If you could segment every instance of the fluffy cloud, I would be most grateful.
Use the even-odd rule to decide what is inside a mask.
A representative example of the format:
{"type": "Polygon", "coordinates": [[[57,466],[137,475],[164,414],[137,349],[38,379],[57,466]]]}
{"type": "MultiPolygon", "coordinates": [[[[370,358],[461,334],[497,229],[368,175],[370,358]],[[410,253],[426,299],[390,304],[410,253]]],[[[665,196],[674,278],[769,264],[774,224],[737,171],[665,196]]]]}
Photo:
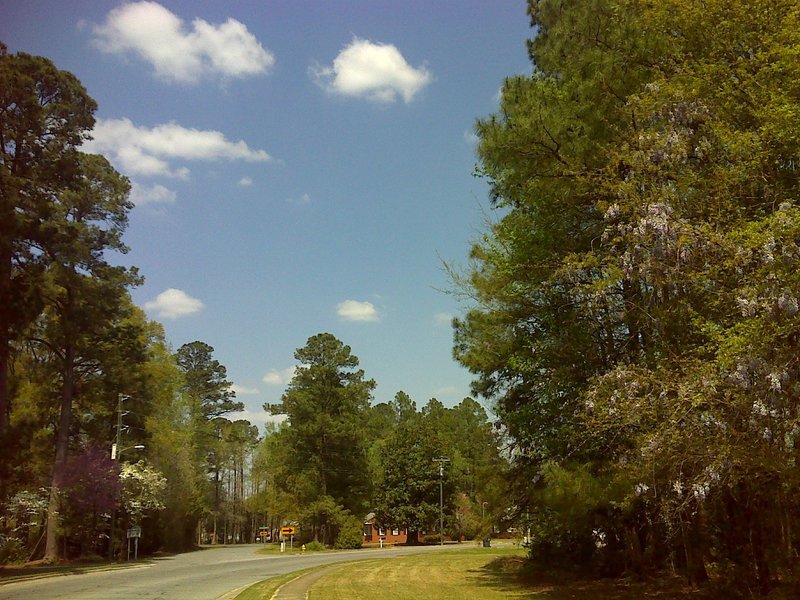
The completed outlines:
{"type": "Polygon", "coordinates": [[[189,315],[196,313],[204,308],[204,304],[199,300],[190,296],[180,289],[170,288],[159,294],[154,300],[145,303],[145,310],[157,313],[158,317],[171,319],[189,315]]]}
{"type": "Polygon", "coordinates": [[[453,316],[447,313],[441,312],[434,315],[434,319],[437,325],[445,326],[445,325],[449,326],[452,322],[453,316]]]}
{"type": "Polygon", "coordinates": [[[295,365],[282,370],[271,369],[263,376],[262,381],[269,385],[285,385],[289,383],[294,375],[296,369],[295,365]]]}
{"type": "Polygon", "coordinates": [[[161,185],[144,186],[132,181],[130,199],[136,206],[149,205],[153,205],[174,204],[176,200],[176,192],[161,185]]]}
{"type": "Polygon", "coordinates": [[[272,415],[263,410],[257,411],[253,411],[246,409],[245,410],[232,413],[228,416],[232,420],[236,420],[241,419],[249,421],[253,425],[272,423],[278,424],[286,421],[288,415],[272,415]]]}
{"type": "Polygon", "coordinates": [[[370,41],[355,38],[334,60],[330,67],[315,66],[311,70],[312,76],[321,87],[333,93],[387,103],[393,102],[400,96],[407,104],[427,85],[432,81],[432,74],[423,66],[416,68],[410,66],[397,48],[393,45],[374,43],[370,41]]]}
{"type": "Polygon", "coordinates": [[[439,396],[451,396],[455,394],[459,391],[459,388],[452,386],[444,386],[446,387],[441,387],[434,390],[434,397],[439,396]]]}
{"type": "Polygon", "coordinates": [[[230,388],[237,396],[244,395],[252,395],[259,394],[259,390],[256,388],[251,388],[234,384],[230,388]]]}
{"type": "Polygon", "coordinates": [[[119,169],[128,174],[150,176],[164,176],[186,179],[190,171],[184,167],[174,168],[168,160],[243,160],[249,162],[266,162],[272,159],[265,151],[252,149],[243,141],[230,141],[219,131],[186,128],[174,123],[168,123],[149,128],[136,126],[128,118],[118,119],[98,119],[92,134],[93,138],[84,144],[85,151],[106,155],[119,169]]]}
{"type": "Polygon", "coordinates": [[[193,20],[190,28],[176,15],[156,2],[143,1],[124,4],[109,12],[104,23],[94,27],[94,44],[103,51],[116,54],[134,53],[154,66],[156,76],[165,80],[184,83],[194,83],[205,77],[217,76],[237,78],[265,73],[274,65],[275,59],[272,53],[266,50],[241,22],[230,18],[222,24],[215,25],[198,18],[193,20]]]}
{"type": "Polygon", "coordinates": [[[253,182],[252,178],[248,177],[243,177],[239,180],[238,185],[242,187],[248,187],[252,186],[253,182]]]}
{"type": "Polygon", "coordinates": [[[349,321],[376,322],[380,320],[379,315],[374,305],[369,302],[361,302],[353,300],[345,300],[337,305],[337,313],[340,318],[349,321]]]}
{"type": "Polygon", "coordinates": [[[311,201],[310,197],[308,193],[305,193],[300,196],[295,198],[291,198],[287,199],[288,203],[300,206],[309,204],[311,201]]]}

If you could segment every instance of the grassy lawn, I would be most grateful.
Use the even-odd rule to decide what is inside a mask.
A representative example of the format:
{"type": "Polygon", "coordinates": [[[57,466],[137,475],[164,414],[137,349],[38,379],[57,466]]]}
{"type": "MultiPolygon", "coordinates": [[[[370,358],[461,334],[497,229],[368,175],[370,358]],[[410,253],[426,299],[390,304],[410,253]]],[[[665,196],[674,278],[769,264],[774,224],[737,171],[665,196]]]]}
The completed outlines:
{"type": "Polygon", "coordinates": [[[478,548],[424,554],[390,560],[362,561],[351,563],[324,576],[312,585],[308,600],[416,600],[421,597],[430,600],[462,600],[466,598],[548,600],[639,600],[644,599],[673,600],[689,598],[696,599],[709,597],[688,589],[683,580],[677,578],[643,582],[626,579],[583,581],[559,574],[535,575],[525,569],[524,550],[495,548],[489,549],[478,548]]]}
{"type": "MultiPolygon", "coordinates": [[[[308,600],[419,600],[462,600],[466,598],[544,600],[675,600],[685,598],[697,600],[710,597],[688,589],[683,580],[676,578],[642,582],[628,579],[583,581],[558,573],[533,573],[526,569],[523,559],[525,551],[518,548],[462,548],[452,551],[434,552],[398,558],[353,561],[336,567],[311,584],[308,600]]],[[[269,600],[280,585],[314,569],[309,569],[264,581],[249,588],[238,596],[236,600],[269,600]]]]}
{"type": "Polygon", "coordinates": [[[359,561],[333,571],[314,583],[309,592],[309,600],[350,600],[358,598],[367,598],[371,600],[410,599],[462,600],[466,598],[479,598],[488,600],[507,598],[525,598],[529,591],[516,585],[490,567],[498,558],[522,556],[520,549],[493,549],[474,548],[455,551],[428,553],[400,558],[359,561]]]}

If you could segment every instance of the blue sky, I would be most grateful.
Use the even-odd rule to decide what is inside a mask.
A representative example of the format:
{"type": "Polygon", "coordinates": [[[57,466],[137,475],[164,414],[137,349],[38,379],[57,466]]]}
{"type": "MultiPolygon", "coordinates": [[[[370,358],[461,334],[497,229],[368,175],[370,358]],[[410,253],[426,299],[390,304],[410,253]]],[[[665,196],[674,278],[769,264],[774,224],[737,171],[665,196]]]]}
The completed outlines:
{"type": "Polygon", "coordinates": [[[371,1],[209,1],[116,2],[93,0],[0,0],[0,38],[12,51],[43,55],[78,77],[99,106],[91,151],[103,153],[132,181],[134,206],[125,239],[131,250],[123,262],[138,266],[147,281],[133,292],[134,301],[164,325],[172,348],[197,339],[213,345],[253,423],[264,423],[263,402],[278,402],[295,364],[292,353],[314,334],[329,331],[353,349],[368,377],[376,380],[375,402],[388,401],[401,389],[422,404],[434,396],[450,407],[469,394],[470,374],[453,361],[450,319],[466,310],[464,302],[441,291],[452,287],[441,260],[465,266],[470,244],[490,215],[486,183],[474,177],[474,121],[493,113],[504,76],[530,72],[525,43],[531,33],[523,0],[371,1]]]}

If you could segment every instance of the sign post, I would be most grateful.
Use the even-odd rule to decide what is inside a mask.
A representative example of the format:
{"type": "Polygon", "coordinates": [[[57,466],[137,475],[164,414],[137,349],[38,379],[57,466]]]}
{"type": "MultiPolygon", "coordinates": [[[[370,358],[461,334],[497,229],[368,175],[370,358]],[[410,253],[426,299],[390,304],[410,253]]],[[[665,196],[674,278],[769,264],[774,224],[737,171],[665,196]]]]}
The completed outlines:
{"type": "MultiPolygon", "coordinates": [[[[290,543],[290,549],[294,548],[293,547],[293,538],[296,532],[296,528],[293,526],[285,526],[280,529],[280,534],[282,538],[289,537],[290,543]]],[[[282,543],[282,552],[285,547],[282,543]]]]}
{"type": "Polygon", "coordinates": [[[130,560],[130,547],[131,543],[130,540],[134,538],[134,559],[137,560],[138,558],[138,542],[141,535],[141,526],[137,526],[127,529],[127,560],[130,560]]]}
{"type": "Polygon", "coordinates": [[[260,526],[259,529],[258,536],[259,540],[261,543],[265,543],[270,535],[269,528],[265,526],[260,526]]]}

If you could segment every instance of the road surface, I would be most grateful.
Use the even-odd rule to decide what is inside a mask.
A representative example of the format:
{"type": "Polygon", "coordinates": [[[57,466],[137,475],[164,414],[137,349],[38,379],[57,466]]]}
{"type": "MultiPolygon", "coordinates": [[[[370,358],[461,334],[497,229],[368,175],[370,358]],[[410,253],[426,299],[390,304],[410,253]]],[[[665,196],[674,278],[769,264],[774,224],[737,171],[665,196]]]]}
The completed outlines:
{"type": "Polygon", "coordinates": [[[390,558],[412,553],[441,550],[441,546],[405,547],[349,551],[310,553],[299,555],[259,555],[255,552],[264,546],[256,545],[224,546],[168,557],[155,559],[139,567],[72,575],[62,575],[14,583],[0,583],[0,600],[54,600],[124,600],[147,599],[178,600],[216,600],[230,591],[244,587],[267,578],[306,568],[345,561],[376,558],[390,558]]]}

